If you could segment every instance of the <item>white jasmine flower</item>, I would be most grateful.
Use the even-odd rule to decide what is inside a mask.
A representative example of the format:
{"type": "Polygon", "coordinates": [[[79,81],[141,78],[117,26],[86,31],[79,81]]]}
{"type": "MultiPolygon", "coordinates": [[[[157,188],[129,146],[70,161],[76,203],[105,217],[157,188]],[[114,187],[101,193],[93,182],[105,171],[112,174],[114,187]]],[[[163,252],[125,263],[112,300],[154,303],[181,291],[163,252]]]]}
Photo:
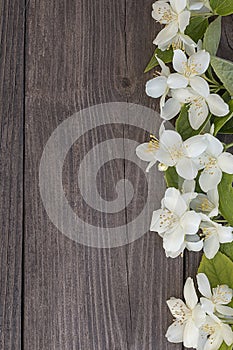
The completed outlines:
{"type": "Polygon", "coordinates": [[[183,142],[181,136],[175,131],[169,130],[165,130],[160,137],[159,148],[156,154],[156,158],[162,163],[166,165],[171,167],[175,166],[177,172],[181,177],[185,179],[190,180],[194,179],[197,175],[198,171],[198,162],[193,159],[197,157],[202,154],[205,150],[207,146],[205,136],[198,135],[190,138],[183,142]]]}
{"type": "Polygon", "coordinates": [[[229,174],[233,174],[233,155],[227,152],[223,152],[223,146],[221,142],[217,138],[210,134],[206,134],[206,138],[208,142],[208,145],[204,154],[201,155],[197,160],[200,169],[204,169],[201,174],[199,180],[200,186],[203,191],[207,192],[217,187],[217,185],[221,182],[222,176],[222,171],[229,174]]]}
{"type": "MultiPolygon", "coordinates": [[[[142,144],[137,147],[136,149],[136,153],[139,158],[144,161],[149,162],[149,164],[146,169],[146,172],[150,172],[149,171],[153,165],[155,165],[157,161],[156,154],[158,150],[159,146],[159,141],[154,135],[150,135],[150,141],[142,144]]],[[[162,123],[159,130],[159,136],[161,137],[163,132],[165,131],[164,124],[165,123],[162,123]]],[[[166,166],[163,165],[163,170],[161,169],[161,171],[166,171],[166,166]]],[[[162,164],[160,164],[161,168],[162,168],[162,164]]]]}
{"type": "Polygon", "coordinates": [[[218,350],[221,346],[223,342],[224,341],[228,346],[232,345],[233,341],[233,333],[231,328],[229,325],[225,324],[218,318],[214,315],[208,316],[207,314],[205,323],[201,326],[200,333],[199,341],[198,343],[197,350],[218,350]]]}
{"type": "MultiPolygon", "coordinates": [[[[165,104],[166,95],[167,96],[170,90],[170,86],[168,82],[168,79],[170,75],[170,71],[169,67],[166,66],[162,60],[157,57],[156,57],[161,68],[161,72],[160,75],[150,80],[146,83],[146,94],[151,97],[156,98],[157,98],[161,97],[160,104],[161,115],[165,114],[164,113],[164,109],[166,116],[169,112],[169,119],[171,119],[176,116],[179,112],[181,107],[180,108],[180,104],[177,100],[173,99],[172,100],[172,107],[171,104],[171,100],[169,103],[169,99],[165,104]]],[[[182,83],[182,77],[176,85],[180,87],[178,88],[186,87],[186,81],[184,77],[182,83]]]]}
{"type": "Polygon", "coordinates": [[[211,289],[209,281],[207,277],[204,273],[199,273],[197,276],[198,289],[203,296],[200,300],[203,310],[209,315],[217,312],[220,314],[227,316],[233,316],[233,307],[225,306],[231,302],[233,295],[233,290],[226,285],[220,285],[215,288],[211,289]]]}
{"type": "MultiPolygon", "coordinates": [[[[150,230],[157,232],[163,239],[163,246],[166,252],[166,256],[174,257],[178,256],[184,249],[187,243],[185,238],[190,235],[195,235],[198,231],[200,225],[201,219],[200,215],[193,211],[189,211],[188,204],[186,201],[186,197],[183,197],[179,190],[172,188],[168,188],[165,193],[165,197],[162,201],[162,208],[153,212],[150,230]]],[[[197,195],[193,192],[193,198],[197,195]]],[[[195,246],[195,242],[190,245],[195,246]]],[[[198,245],[199,248],[199,242],[198,245]]]]}
{"type": "Polygon", "coordinates": [[[172,97],[179,101],[180,103],[185,104],[189,104],[188,116],[190,124],[193,129],[198,130],[207,118],[210,111],[213,115],[220,117],[227,115],[229,112],[229,107],[227,103],[217,94],[210,94],[209,85],[205,80],[200,77],[196,76],[194,81],[192,81],[192,85],[196,89],[191,88],[172,90],[172,97]]]}
{"type": "Polygon", "coordinates": [[[202,214],[200,214],[202,218],[202,221],[200,225],[201,230],[202,230],[204,242],[203,243],[204,248],[204,252],[207,258],[210,259],[214,258],[214,257],[217,253],[220,247],[220,243],[229,243],[233,241],[233,228],[228,226],[224,226],[215,222],[211,221],[206,215],[202,214]]]}
{"type": "Polygon", "coordinates": [[[192,200],[190,207],[195,211],[197,212],[201,212],[211,217],[217,216],[219,212],[219,196],[217,188],[207,191],[207,195],[200,193],[198,194],[196,198],[192,200]]]}
{"type": "Polygon", "coordinates": [[[166,1],[156,1],[153,5],[152,17],[158,22],[165,25],[165,28],[161,30],[155,39],[153,43],[159,47],[163,51],[170,47],[171,43],[175,47],[183,48],[185,44],[186,45],[195,46],[195,42],[190,38],[184,34],[184,32],[189,23],[190,19],[190,11],[187,10],[187,0],[171,0],[170,4],[166,1]]]}
{"type": "Polygon", "coordinates": [[[186,281],[184,288],[184,296],[186,304],[180,299],[172,298],[166,302],[171,312],[175,319],[174,323],[169,327],[167,331],[166,336],[169,341],[173,343],[179,343],[183,342],[185,347],[190,348],[196,348],[198,344],[199,334],[199,329],[205,322],[206,316],[200,305],[198,304],[198,300],[196,292],[194,286],[193,280],[189,277],[186,281]]]}
{"type": "Polygon", "coordinates": [[[158,147],[158,143],[155,142],[157,141],[149,141],[151,142],[144,143],[140,145],[136,148],[136,153],[139,158],[144,161],[149,162],[149,164],[146,169],[146,172],[150,172],[149,171],[157,161],[156,155],[159,145],[158,147]]]}
{"type": "Polygon", "coordinates": [[[168,78],[168,83],[171,89],[175,89],[180,88],[180,82],[186,81],[186,88],[189,84],[197,93],[200,89],[200,85],[204,79],[199,76],[205,73],[205,72],[209,66],[210,62],[210,54],[204,50],[201,50],[195,53],[188,58],[182,50],[179,49],[174,51],[173,62],[173,67],[177,73],[170,74],[168,78]]]}

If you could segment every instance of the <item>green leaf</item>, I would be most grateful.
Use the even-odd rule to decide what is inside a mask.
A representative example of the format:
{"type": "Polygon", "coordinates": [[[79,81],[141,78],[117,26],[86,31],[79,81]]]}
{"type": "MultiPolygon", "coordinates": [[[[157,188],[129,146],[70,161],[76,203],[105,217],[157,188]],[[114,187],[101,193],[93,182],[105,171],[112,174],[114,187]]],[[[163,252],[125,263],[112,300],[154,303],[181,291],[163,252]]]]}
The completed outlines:
{"type": "Polygon", "coordinates": [[[233,262],[226,256],[220,252],[218,252],[213,259],[209,260],[210,259],[207,259],[205,255],[203,255],[198,271],[200,273],[205,273],[207,276],[209,280],[211,287],[214,288],[218,286],[219,285],[226,284],[231,288],[233,288],[233,262]]]}
{"type": "Polygon", "coordinates": [[[203,43],[203,48],[211,54],[209,55],[216,55],[219,46],[221,35],[221,18],[220,16],[212,22],[207,29],[204,36],[203,43]]]}
{"type": "Polygon", "coordinates": [[[214,70],[214,71],[218,77],[222,82],[223,83],[225,88],[226,88],[232,97],[233,93],[233,63],[227,60],[216,57],[212,57],[211,60],[211,64],[214,70]]]}
{"type": "Polygon", "coordinates": [[[187,106],[184,105],[182,108],[180,113],[176,121],[176,122],[175,126],[178,133],[182,136],[183,140],[185,140],[193,136],[200,134],[207,124],[211,116],[210,114],[209,116],[199,129],[197,130],[192,129],[188,118],[188,110],[187,106]]]}
{"type": "Polygon", "coordinates": [[[220,133],[223,134],[233,134],[233,118],[232,118],[221,128],[220,133]]]}
{"type": "Polygon", "coordinates": [[[178,189],[179,189],[180,185],[180,178],[176,171],[175,167],[170,167],[166,170],[165,174],[165,178],[167,186],[168,187],[174,187],[178,189]]]}
{"type": "Polygon", "coordinates": [[[212,9],[213,9],[215,13],[221,15],[221,16],[225,16],[229,15],[233,13],[233,4],[232,0],[210,0],[210,5],[212,9]]]}
{"type": "Polygon", "coordinates": [[[233,225],[233,189],[232,185],[233,181],[233,175],[223,173],[222,179],[219,185],[218,184],[219,198],[219,205],[220,211],[223,217],[227,220],[230,225],[233,225]]]}
{"type": "Polygon", "coordinates": [[[218,349],[221,350],[232,350],[233,348],[233,346],[231,345],[229,346],[224,343],[226,342],[223,342],[222,346],[218,349]]]}
{"type": "Polygon", "coordinates": [[[156,55],[165,63],[169,63],[172,61],[173,57],[173,50],[171,49],[164,51],[159,50],[161,49],[156,48],[152,57],[150,61],[144,71],[144,73],[146,73],[150,71],[152,69],[159,65],[159,64],[155,56],[156,55]]]}
{"type": "Polygon", "coordinates": [[[230,100],[228,104],[229,104],[230,109],[230,113],[227,116],[223,117],[215,117],[213,121],[213,122],[215,126],[214,132],[214,136],[216,136],[219,131],[221,131],[221,130],[226,123],[233,117],[233,100],[230,100]]]}
{"type": "Polygon", "coordinates": [[[229,258],[230,258],[233,263],[233,241],[232,243],[228,243],[222,244],[221,245],[220,251],[224,254],[229,258]]]}
{"type": "Polygon", "coordinates": [[[189,36],[197,43],[199,39],[202,39],[207,28],[209,23],[208,24],[208,20],[204,17],[194,17],[192,18],[191,18],[190,22],[185,31],[185,35],[186,34],[189,36]]]}

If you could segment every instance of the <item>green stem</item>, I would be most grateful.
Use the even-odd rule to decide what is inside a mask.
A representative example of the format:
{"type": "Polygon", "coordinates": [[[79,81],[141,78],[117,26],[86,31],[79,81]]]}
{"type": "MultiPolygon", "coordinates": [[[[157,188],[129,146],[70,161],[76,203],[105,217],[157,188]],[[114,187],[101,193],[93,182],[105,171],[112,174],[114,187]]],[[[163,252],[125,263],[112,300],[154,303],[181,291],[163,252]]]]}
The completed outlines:
{"type": "Polygon", "coordinates": [[[215,15],[211,12],[208,12],[204,13],[193,13],[192,12],[191,17],[204,17],[208,18],[212,16],[213,16],[215,15]]]}
{"type": "Polygon", "coordinates": [[[218,223],[227,223],[229,221],[225,220],[212,220],[218,223]]]}
{"type": "Polygon", "coordinates": [[[231,143],[226,145],[225,146],[225,150],[229,149],[229,148],[233,147],[233,143],[231,143]]]}

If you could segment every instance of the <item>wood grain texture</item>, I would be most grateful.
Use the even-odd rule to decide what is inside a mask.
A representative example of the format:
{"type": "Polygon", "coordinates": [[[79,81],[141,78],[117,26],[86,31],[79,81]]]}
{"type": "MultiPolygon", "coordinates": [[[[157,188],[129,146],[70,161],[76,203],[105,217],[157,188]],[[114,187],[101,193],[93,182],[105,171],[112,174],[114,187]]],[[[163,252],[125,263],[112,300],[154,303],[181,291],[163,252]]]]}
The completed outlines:
{"type": "Polygon", "coordinates": [[[0,79],[1,83],[0,88],[0,127],[1,132],[0,143],[0,177],[1,181],[0,194],[0,218],[1,222],[0,241],[0,349],[12,350],[21,348],[21,287],[22,265],[23,203],[23,121],[24,109],[23,105],[24,83],[24,1],[9,1],[7,0],[0,3],[0,79]]]}
{"type": "MultiPolygon", "coordinates": [[[[148,234],[130,245],[112,249],[99,249],[81,246],[69,240],[56,230],[47,217],[40,198],[38,186],[38,173],[39,163],[45,143],[58,124],[74,112],[86,107],[104,102],[125,101],[151,106],[155,103],[145,96],[144,87],[147,77],[143,74],[143,70],[153,50],[151,41],[160,28],[150,19],[151,1],[139,1],[136,7],[134,1],[112,1],[102,0],[94,3],[90,1],[39,1],[31,0],[27,14],[26,61],[26,196],[25,269],[25,349],[85,349],[116,350],[169,348],[164,336],[168,324],[171,320],[164,301],[171,295],[181,295],[182,282],[174,284],[174,280],[182,281],[183,272],[182,259],[178,259],[175,265],[166,259],[162,247],[162,241],[154,234],[148,234]]],[[[77,210],[84,210],[78,196],[76,164],[81,156],[80,145],[75,144],[68,155],[64,171],[64,186],[70,202],[75,204],[77,210]]],[[[112,163],[110,171],[120,177],[127,174],[131,176],[137,196],[139,192],[140,174],[133,171],[132,164],[112,163]]],[[[83,141],[84,149],[110,131],[103,127],[100,135],[96,132],[83,141]]],[[[121,134],[127,139],[133,131],[120,126],[110,132],[121,134]]],[[[103,215],[98,219],[93,211],[87,211],[85,216],[101,225],[105,219],[103,215]]],[[[124,213],[123,221],[134,216],[137,209],[135,205],[124,213]]],[[[143,142],[145,134],[138,130],[133,138],[139,142],[143,142]]],[[[109,179],[109,171],[102,175],[102,192],[109,179]]],[[[120,219],[113,216],[111,225],[116,225],[120,219]]],[[[180,344],[173,349],[182,349],[180,344]]],[[[155,200],[154,209],[159,205],[155,200]]]]}

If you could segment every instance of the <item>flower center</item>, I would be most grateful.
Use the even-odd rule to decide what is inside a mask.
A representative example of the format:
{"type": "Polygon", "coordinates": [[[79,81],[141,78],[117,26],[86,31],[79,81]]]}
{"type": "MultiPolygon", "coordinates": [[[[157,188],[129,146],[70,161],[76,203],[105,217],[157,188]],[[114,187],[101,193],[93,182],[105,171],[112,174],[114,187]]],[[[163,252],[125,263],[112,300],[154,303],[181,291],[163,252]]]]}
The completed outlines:
{"type": "Polygon", "coordinates": [[[171,9],[167,9],[163,7],[159,7],[157,11],[160,17],[159,23],[164,24],[164,22],[170,23],[171,22],[175,20],[177,16],[174,16],[176,15],[172,13],[171,9]]]}
{"type": "Polygon", "coordinates": [[[216,169],[217,159],[213,157],[209,157],[208,160],[207,165],[206,163],[205,170],[211,175],[215,174],[214,173],[213,171],[212,171],[215,167],[216,169]]]}
{"type": "Polygon", "coordinates": [[[199,63],[199,65],[195,63],[183,63],[184,65],[184,75],[188,78],[192,76],[198,75],[198,71],[197,69],[198,65],[199,67],[201,66],[199,63]]]}
{"type": "Polygon", "coordinates": [[[209,238],[212,234],[213,236],[213,231],[216,230],[212,227],[213,228],[207,227],[209,228],[202,228],[203,235],[205,239],[209,238]]]}
{"type": "MultiPolygon", "coordinates": [[[[175,50],[179,49],[185,51],[185,47],[184,43],[181,39],[180,35],[178,35],[173,39],[172,46],[173,50],[175,50]]],[[[169,47],[168,48],[169,50],[169,47]]]]}
{"type": "Polygon", "coordinates": [[[218,286],[214,289],[213,298],[212,296],[213,303],[217,304],[228,303],[232,296],[227,289],[222,286],[218,286]]]}
{"type": "Polygon", "coordinates": [[[147,151],[150,152],[154,152],[154,151],[159,149],[159,141],[155,136],[151,134],[150,136],[150,140],[148,144],[148,148],[147,151]]]}
{"type": "Polygon", "coordinates": [[[208,212],[212,210],[213,208],[214,210],[214,205],[206,198],[205,198],[201,201],[200,205],[197,206],[197,209],[202,211],[203,212],[208,212]]]}
{"type": "Polygon", "coordinates": [[[181,144],[173,146],[169,150],[170,154],[173,160],[177,160],[176,161],[184,157],[185,155],[184,149],[183,148],[181,144]]]}
{"type": "Polygon", "coordinates": [[[164,212],[160,214],[160,227],[163,227],[165,225],[169,228],[171,228],[176,224],[178,220],[177,216],[173,213],[167,210],[164,210],[164,212]]]}

